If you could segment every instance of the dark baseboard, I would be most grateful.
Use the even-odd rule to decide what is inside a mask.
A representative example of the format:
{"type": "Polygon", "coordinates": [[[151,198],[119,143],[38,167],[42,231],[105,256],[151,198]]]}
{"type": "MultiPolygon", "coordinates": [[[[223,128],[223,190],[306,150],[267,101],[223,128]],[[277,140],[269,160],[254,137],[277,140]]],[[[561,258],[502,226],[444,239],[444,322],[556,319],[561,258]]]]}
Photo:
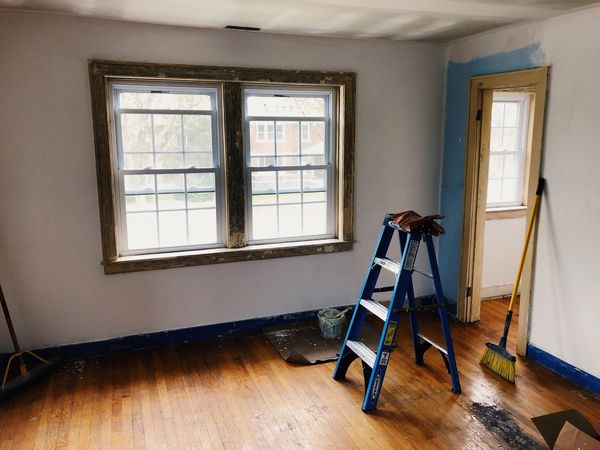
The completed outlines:
{"type": "Polygon", "coordinates": [[[593,392],[594,393],[600,395],[600,378],[586,372],[538,348],[531,344],[527,344],[527,357],[561,376],[578,385],[593,392]]]}
{"type": "MultiPolygon", "coordinates": [[[[316,318],[318,310],[309,311],[209,325],[205,325],[181,329],[132,335],[100,341],[64,345],[39,349],[34,351],[43,357],[52,357],[59,354],[63,360],[76,360],[146,349],[188,343],[205,341],[225,337],[256,334],[261,333],[265,327],[278,326],[316,318]]],[[[417,298],[417,304],[424,305],[431,304],[433,300],[431,296],[417,298]]],[[[456,313],[456,305],[447,302],[448,313],[453,317],[456,313]]],[[[4,366],[10,354],[0,354],[0,368],[4,366]]]]}

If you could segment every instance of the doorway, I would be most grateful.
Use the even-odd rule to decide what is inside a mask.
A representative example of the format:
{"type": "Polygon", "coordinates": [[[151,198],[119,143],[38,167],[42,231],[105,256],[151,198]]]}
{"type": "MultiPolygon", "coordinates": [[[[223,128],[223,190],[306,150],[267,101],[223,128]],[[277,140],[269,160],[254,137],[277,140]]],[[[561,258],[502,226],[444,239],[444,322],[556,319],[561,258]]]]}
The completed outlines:
{"type": "MultiPolygon", "coordinates": [[[[547,87],[548,67],[529,70],[476,77],[470,79],[467,153],[465,177],[465,191],[458,310],[459,319],[466,322],[480,321],[481,303],[484,298],[499,298],[505,296],[512,286],[526,226],[530,219],[535,189],[540,172],[543,129],[547,87]]],[[[525,354],[528,335],[531,281],[535,243],[534,233],[525,263],[521,284],[518,316],[517,353],[525,354]]]]}

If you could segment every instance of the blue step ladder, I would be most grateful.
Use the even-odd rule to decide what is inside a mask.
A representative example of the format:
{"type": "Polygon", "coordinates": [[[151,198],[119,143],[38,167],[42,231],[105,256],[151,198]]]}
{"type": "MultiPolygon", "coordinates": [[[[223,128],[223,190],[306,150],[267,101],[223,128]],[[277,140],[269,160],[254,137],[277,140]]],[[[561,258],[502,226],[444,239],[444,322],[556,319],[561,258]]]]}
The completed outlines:
{"type": "Polygon", "coordinates": [[[362,408],[364,412],[375,410],[395,340],[400,312],[408,312],[411,328],[416,365],[424,365],[424,354],[428,349],[433,347],[441,354],[452,380],[452,391],[457,394],[461,391],[451,334],[432,236],[442,234],[444,230],[430,218],[423,218],[412,212],[419,219],[424,219],[424,223],[413,227],[400,225],[393,219],[403,214],[385,216],[378,243],[353,313],[346,337],[342,346],[333,375],[334,380],[343,380],[350,365],[356,358],[361,358],[365,383],[365,394],[362,408]],[[416,312],[434,309],[438,312],[445,342],[445,348],[423,335],[420,331],[416,312]],[[384,321],[383,328],[376,353],[359,340],[359,336],[367,311],[384,321]],[[412,278],[414,271],[433,280],[435,293],[433,305],[417,307],[415,300],[412,278]],[[425,243],[429,259],[431,274],[414,266],[421,240],[425,243]],[[400,262],[396,262],[386,257],[391,240],[398,231],[402,258],[400,262]],[[394,286],[375,288],[382,268],[393,272],[396,280],[394,286]],[[393,292],[388,308],[372,298],[375,292],[393,292]],[[408,307],[404,306],[404,299],[408,297],[408,307]]]}

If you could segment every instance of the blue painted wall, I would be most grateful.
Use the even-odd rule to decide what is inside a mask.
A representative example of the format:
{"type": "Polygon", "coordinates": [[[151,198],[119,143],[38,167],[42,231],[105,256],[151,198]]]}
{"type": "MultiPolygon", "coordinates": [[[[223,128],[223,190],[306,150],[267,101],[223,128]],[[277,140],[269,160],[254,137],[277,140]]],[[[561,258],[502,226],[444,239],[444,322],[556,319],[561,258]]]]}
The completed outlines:
{"type": "Polygon", "coordinates": [[[464,172],[466,156],[466,146],[469,78],[474,76],[534,68],[540,59],[540,47],[538,43],[512,51],[478,58],[463,63],[449,62],[447,69],[444,141],[441,189],[441,211],[445,216],[443,224],[447,234],[439,241],[439,261],[442,280],[446,297],[453,302],[457,302],[459,276],[462,220],[464,193],[464,172]]]}

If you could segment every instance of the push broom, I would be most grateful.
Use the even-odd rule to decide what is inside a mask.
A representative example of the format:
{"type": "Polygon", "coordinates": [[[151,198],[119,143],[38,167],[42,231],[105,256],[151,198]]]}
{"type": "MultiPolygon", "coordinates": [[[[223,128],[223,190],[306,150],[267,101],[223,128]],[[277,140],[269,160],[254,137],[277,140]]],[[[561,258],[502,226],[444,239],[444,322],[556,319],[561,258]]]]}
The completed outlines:
{"type": "Polygon", "coordinates": [[[481,364],[511,382],[515,383],[515,367],[516,357],[510,354],[506,347],[508,334],[512,319],[514,302],[519,288],[522,273],[531,235],[533,230],[540,204],[542,194],[544,189],[545,179],[539,178],[535,196],[535,200],[526,234],[521,256],[506,316],[502,336],[498,345],[488,342],[481,359],[481,364]]]}
{"type": "Polygon", "coordinates": [[[61,359],[57,357],[47,360],[28,350],[22,350],[17,339],[1,285],[0,286],[0,304],[4,314],[15,352],[8,360],[6,369],[0,385],[0,398],[12,393],[28,385],[50,371],[56,364],[61,359]],[[19,374],[11,379],[9,377],[12,362],[16,359],[18,362],[19,370],[19,374]],[[27,367],[25,360],[24,355],[28,355],[37,361],[38,365],[27,367]]]}

